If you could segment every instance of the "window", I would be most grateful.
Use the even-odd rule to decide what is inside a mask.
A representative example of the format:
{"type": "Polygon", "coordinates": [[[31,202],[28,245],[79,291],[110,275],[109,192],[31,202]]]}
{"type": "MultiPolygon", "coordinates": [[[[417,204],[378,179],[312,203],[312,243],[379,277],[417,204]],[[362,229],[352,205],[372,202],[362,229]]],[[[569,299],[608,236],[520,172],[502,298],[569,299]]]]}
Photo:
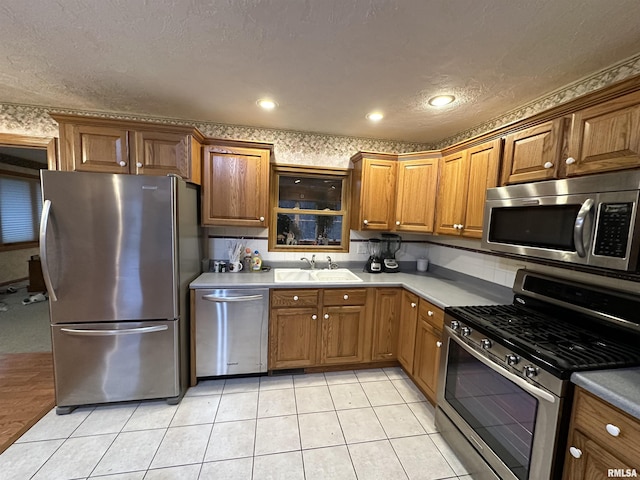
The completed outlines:
{"type": "Polygon", "coordinates": [[[349,196],[349,170],[344,169],[272,165],[272,206],[271,224],[269,231],[269,251],[321,251],[348,252],[349,240],[348,200],[349,196]]]}
{"type": "Polygon", "coordinates": [[[42,202],[40,188],[40,183],[38,177],[9,171],[0,171],[0,247],[19,246],[26,247],[33,243],[38,243],[39,221],[42,208],[42,202]]]}

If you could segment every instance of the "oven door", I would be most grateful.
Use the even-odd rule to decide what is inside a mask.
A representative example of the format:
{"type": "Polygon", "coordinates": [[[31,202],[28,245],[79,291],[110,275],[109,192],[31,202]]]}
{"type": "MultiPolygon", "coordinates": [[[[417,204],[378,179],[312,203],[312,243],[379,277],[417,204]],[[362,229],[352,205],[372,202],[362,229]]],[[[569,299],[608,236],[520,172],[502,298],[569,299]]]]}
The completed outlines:
{"type": "Polygon", "coordinates": [[[510,372],[458,338],[449,328],[445,326],[444,345],[441,361],[438,394],[438,406],[502,480],[552,479],[554,468],[554,455],[550,453],[555,451],[562,399],[510,372]]]}

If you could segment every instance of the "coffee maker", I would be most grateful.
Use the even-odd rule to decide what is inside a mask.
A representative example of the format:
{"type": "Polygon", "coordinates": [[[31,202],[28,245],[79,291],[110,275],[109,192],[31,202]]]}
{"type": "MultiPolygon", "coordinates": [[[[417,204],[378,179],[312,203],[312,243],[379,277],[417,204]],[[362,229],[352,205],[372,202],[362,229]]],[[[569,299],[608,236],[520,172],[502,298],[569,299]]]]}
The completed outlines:
{"type": "Polygon", "coordinates": [[[386,233],[382,235],[383,252],[382,253],[382,263],[383,271],[389,273],[399,272],[400,268],[395,256],[396,252],[399,251],[402,243],[402,239],[399,235],[386,233]]]}
{"type": "Polygon", "coordinates": [[[364,271],[371,273],[382,273],[381,248],[381,243],[380,239],[373,238],[368,240],[368,247],[369,257],[365,265],[364,271]]]}

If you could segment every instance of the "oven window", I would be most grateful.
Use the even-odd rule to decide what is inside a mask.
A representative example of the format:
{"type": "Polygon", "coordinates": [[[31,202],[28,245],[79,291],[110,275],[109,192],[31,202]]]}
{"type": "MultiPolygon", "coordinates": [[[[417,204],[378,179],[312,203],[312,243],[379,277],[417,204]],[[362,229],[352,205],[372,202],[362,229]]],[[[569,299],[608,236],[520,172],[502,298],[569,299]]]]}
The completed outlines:
{"type": "Polygon", "coordinates": [[[575,220],[582,205],[577,205],[563,205],[524,207],[509,207],[493,208],[491,214],[491,221],[489,231],[489,242],[519,245],[566,251],[575,251],[573,236],[575,220]]]}
{"type": "Polygon", "coordinates": [[[529,474],[531,454],[538,402],[534,397],[507,379],[483,364],[465,351],[454,342],[450,342],[445,390],[445,399],[502,460],[518,479],[527,480],[529,474]]]}

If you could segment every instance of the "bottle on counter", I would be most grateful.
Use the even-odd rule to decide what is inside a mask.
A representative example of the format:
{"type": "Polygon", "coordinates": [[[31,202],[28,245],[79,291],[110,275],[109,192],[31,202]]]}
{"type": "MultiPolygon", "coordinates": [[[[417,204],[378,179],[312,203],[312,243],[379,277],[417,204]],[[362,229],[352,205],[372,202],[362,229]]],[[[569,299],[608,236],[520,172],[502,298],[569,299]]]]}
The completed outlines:
{"type": "Polygon", "coordinates": [[[255,250],[253,255],[251,258],[251,272],[260,272],[262,268],[262,259],[258,250],[255,250]]]}
{"type": "Polygon", "coordinates": [[[246,249],[245,247],[245,253],[243,258],[242,259],[242,263],[243,267],[242,271],[247,273],[251,271],[251,260],[252,256],[251,253],[251,249],[247,247],[246,249]]]}

